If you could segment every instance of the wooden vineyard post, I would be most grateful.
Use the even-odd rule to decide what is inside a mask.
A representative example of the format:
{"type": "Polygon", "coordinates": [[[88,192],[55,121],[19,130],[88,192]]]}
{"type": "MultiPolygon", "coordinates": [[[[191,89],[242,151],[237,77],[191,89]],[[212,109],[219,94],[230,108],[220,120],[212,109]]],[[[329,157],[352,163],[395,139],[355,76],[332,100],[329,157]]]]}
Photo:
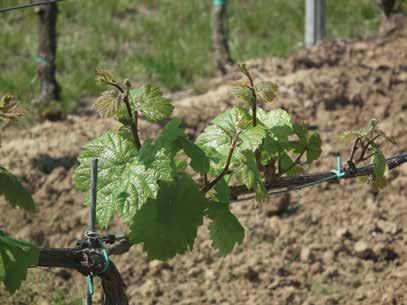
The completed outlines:
{"type": "Polygon", "coordinates": [[[390,18],[390,17],[393,12],[396,5],[397,0],[376,0],[377,3],[380,8],[387,19],[390,18]]]}
{"type": "Polygon", "coordinates": [[[325,35],[325,22],[326,0],[306,0],[305,19],[305,45],[307,48],[311,47],[315,45],[317,41],[324,39],[325,35]]]}
{"type": "Polygon", "coordinates": [[[41,4],[35,9],[39,19],[38,34],[38,42],[37,71],[40,82],[40,95],[38,98],[37,102],[42,104],[58,100],[60,99],[59,86],[56,80],[56,64],[57,38],[56,27],[58,10],[56,2],[48,4],[41,4]]]}
{"type": "Polygon", "coordinates": [[[227,0],[213,0],[212,23],[212,40],[215,62],[217,70],[223,74],[227,73],[227,67],[233,63],[230,53],[229,44],[228,46],[227,27],[226,25],[227,21],[227,0]]]}

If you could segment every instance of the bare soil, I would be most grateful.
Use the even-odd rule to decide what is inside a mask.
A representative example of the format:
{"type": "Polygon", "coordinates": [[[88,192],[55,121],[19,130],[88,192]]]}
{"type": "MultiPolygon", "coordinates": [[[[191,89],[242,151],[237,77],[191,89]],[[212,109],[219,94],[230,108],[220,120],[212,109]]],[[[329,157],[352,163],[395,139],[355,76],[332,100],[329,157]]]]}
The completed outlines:
{"type": "MultiPolygon", "coordinates": [[[[293,304],[407,304],[407,230],[403,227],[407,222],[407,165],[391,171],[389,187],[377,194],[368,186],[353,180],[327,184],[286,195],[272,197],[267,203],[255,209],[252,202],[235,203],[233,209],[246,228],[245,242],[227,257],[222,259],[211,247],[206,229],[200,230],[194,251],[165,262],[148,262],[140,247],[133,247],[129,253],[113,258],[124,278],[131,304],[232,304],[236,305],[293,304]]],[[[340,133],[345,130],[364,127],[372,116],[378,118],[382,129],[399,141],[397,146],[386,145],[384,149],[388,156],[407,151],[407,36],[405,32],[397,32],[386,38],[374,38],[363,41],[342,41],[328,42],[309,50],[302,51],[286,59],[273,58],[251,61],[250,65],[259,79],[275,81],[280,87],[279,103],[267,107],[284,107],[298,120],[304,120],[321,133],[323,141],[323,154],[320,161],[309,170],[316,171],[333,168],[336,154],[346,158],[349,153],[349,144],[339,141],[340,133]]],[[[63,122],[45,122],[35,126],[9,130],[3,138],[0,154],[1,163],[21,178],[34,196],[37,206],[35,215],[9,209],[1,202],[0,227],[19,238],[32,241],[41,246],[56,247],[69,247],[82,237],[87,222],[87,210],[83,203],[83,195],[74,190],[72,176],[82,144],[110,129],[119,127],[113,121],[99,118],[93,113],[82,109],[63,122]]],[[[33,270],[21,291],[11,298],[0,287],[0,304],[65,304],[82,296],[85,290],[84,279],[78,274],[60,270],[33,270]]],[[[182,117],[192,137],[201,131],[216,114],[237,102],[232,99],[225,84],[238,76],[234,71],[228,77],[211,80],[212,89],[203,95],[186,97],[176,100],[176,115],[182,117]]],[[[143,121],[141,125],[143,138],[154,136],[161,127],[143,121]]],[[[125,232],[127,228],[116,221],[110,231],[125,232]]]]}

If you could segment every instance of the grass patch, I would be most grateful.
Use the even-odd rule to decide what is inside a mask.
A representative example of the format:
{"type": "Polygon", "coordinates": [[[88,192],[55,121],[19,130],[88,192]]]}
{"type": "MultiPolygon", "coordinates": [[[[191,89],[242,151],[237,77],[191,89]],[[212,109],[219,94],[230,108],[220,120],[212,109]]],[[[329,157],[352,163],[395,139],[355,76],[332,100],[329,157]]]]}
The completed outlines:
{"type": "MultiPolygon", "coordinates": [[[[96,67],[110,67],[119,73],[137,82],[154,81],[169,90],[178,90],[194,84],[199,79],[212,76],[214,72],[211,50],[210,33],[211,1],[193,0],[184,1],[162,0],[67,0],[59,4],[58,35],[58,79],[62,86],[62,94],[65,104],[72,105],[79,97],[94,95],[98,90],[94,81],[94,72],[96,67]]],[[[233,57],[240,61],[252,58],[267,56],[285,56],[294,50],[302,47],[304,16],[304,0],[230,0],[229,20],[230,42],[233,57]]],[[[37,46],[37,16],[32,8],[3,14],[0,17],[0,69],[0,93],[13,92],[28,103],[35,97],[39,90],[35,61],[37,46]]],[[[340,0],[328,2],[328,19],[327,29],[329,38],[365,36],[375,29],[378,20],[376,8],[370,0],[340,0]]],[[[25,3],[25,0],[0,0],[0,8],[25,3]]]]}

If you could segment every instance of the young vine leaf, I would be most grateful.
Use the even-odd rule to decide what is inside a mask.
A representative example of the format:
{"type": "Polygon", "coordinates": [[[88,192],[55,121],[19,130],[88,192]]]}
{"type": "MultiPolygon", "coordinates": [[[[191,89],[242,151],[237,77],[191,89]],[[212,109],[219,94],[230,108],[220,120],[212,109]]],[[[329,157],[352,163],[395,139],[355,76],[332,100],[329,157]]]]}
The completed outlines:
{"type": "Polygon", "coordinates": [[[258,169],[254,153],[255,152],[248,150],[242,152],[243,157],[241,160],[236,172],[236,179],[240,182],[244,184],[247,188],[255,191],[256,195],[256,202],[262,202],[266,199],[267,193],[264,184],[263,179],[258,169]]]}
{"type": "Polygon", "coordinates": [[[374,171],[371,176],[360,179],[360,180],[371,184],[374,189],[380,189],[386,186],[387,182],[385,177],[388,170],[384,155],[381,150],[378,141],[382,139],[395,145],[395,140],[388,136],[382,131],[378,129],[378,122],[376,119],[372,118],[367,128],[354,131],[346,131],[341,136],[343,140],[352,140],[354,141],[351,155],[347,164],[353,166],[358,163],[364,162],[370,159],[372,164],[374,164],[374,171]]]}
{"type": "Polygon", "coordinates": [[[102,85],[107,85],[111,83],[115,83],[116,82],[115,80],[116,78],[111,70],[107,69],[96,69],[96,80],[97,84],[102,85]]]}
{"type": "Polygon", "coordinates": [[[306,157],[307,163],[311,163],[319,158],[322,152],[321,145],[321,139],[319,133],[310,133],[304,124],[294,124],[293,126],[295,134],[298,136],[299,140],[297,141],[291,141],[290,144],[293,149],[294,153],[299,153],[306,152],[306,157]]]}
{"type": "Polygon", "coordinates": [[[249,149],[254,151],[259,147],[266,134],[264,129],[261,125],[254,127],[250,126],[251,117],[248,112],[248,111],[240,107],[235,107],[222,113],[212,120],[211,124],[197,137],[196,143],[204,151],[211,162],[210,174],[215,176],[221,172],[226,161],[234,138],[239,133],[239,140],[232,159],[232,166],[238,163],[239,158],[242,158],[242,151],[249,149]]]}
{"type": "Polygon", "coordinates": [[[286,140],[289,136],[293,134],[293,126],[291,117],[285,110],[281,109],[275,109],[268,112],[258,107],[257,112],[258,120],[265,126],[269,134],[274,140],[278,141],[282,141],[286,140]]]}
{"type": "Polygon", "coordinates": [[[34,266],[38,263],[39,255],[39,250],[34,246],[26,242],[15,240],[6,235],[4,232],[0,231],[0,279],[5,285],[10,294],[13,294],[20,286],[22,281],[26,279],[27,271],[27,267],[34,266]]]}
{"type": "Polygon", "coordinates": [[[255,91],[257,96],[263,101],[267,103],[268,102],[273,102],[275,99],[277,95],[278,90],[278,86],[275,84],[271,82],[261,82],[255,86],[255,91]]]}
{"type": "Polygon", "coordinates": [[[352,131],[346,131],[342,133],[341,138],[346,141],[353,140],[359,138],[364,138],[368,137],[370,133],[374,132],[377,126],[378,122],[376,119],[372,118],[369,123],[368,127],[366,128],[361,129],[352,131]]]}
{"type": "Polygon", "coordinates": [[[372,163],[375,164],[374,168],[374,172],[371,181],[372,185],[374,189],[379,189],[383,188],[387,185],[387,181],[385,177],[386,173],[388,172],[388,168],[386,163],[384,154],[379,150],[376,150],[372,158],[372,163]]]}
{"type": "Polygon", "coordinates": [[[102,93],[100,97],[97,98],[93,105],[93,106],[97,111],[101,117],[111,117],[117,114],[120,109],[122,101],[122,94],[120,93],[116,90],[107,90],[102,93]]]}
{"type": "Polygon", "coordinates": [[[132,223],[129,238],[132,243],[142,243],[144,249],[148,254],[149,259],[157,259],[164,260],[192,249],[197,233],[198,227],[203,224],[204,211],[208,206],[209,202],[200,190],[198,186],[190,177],[185,174],[180,174],[173,182],[160,182],[160,188],[156,199],[149,199],[135,216],[132,223]]]}
{"type": "Polygon", "coordinates": [[[150,121],[154,122],[162,120],[169,117],[172,113],[174,107],[171,104],[169,99],[164,97],[160,89],[154,85],[148,84],[138,88],[130,90],[130,100],[135,110],[139,111],[144,114],[145,118],[150,121]]]}
{"type": "Polygon", "coordinates": [[[245,82],[237,82],[239,83],[235,83],[231,84],[231,92],[235,97],[244,101],[245,101],[251,105],[252,104],[256,102],[256,98],[252,89],[250,89],[249,84],[245,82]]]}

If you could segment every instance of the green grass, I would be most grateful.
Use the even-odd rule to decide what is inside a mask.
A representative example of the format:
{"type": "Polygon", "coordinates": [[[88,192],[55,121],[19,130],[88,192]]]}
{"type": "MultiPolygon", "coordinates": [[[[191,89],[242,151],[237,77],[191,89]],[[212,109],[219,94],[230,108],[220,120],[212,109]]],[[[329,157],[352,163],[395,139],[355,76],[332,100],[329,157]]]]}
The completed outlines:
{"type": "MultiPolygon", "coordinates": [[[[170,90],[178,90],[194,84],[199,79],[210,77],[215,73],[211,52],[210,33],[211,0],[85,0],[66,0],[59,5],[60,13],[58,23],[58,79],[62,86],[62,93],[65,104],[73,105],[75,100],[82,96],[95,95],[98,91],[94,81],[94,72],[96,67],[108,67],[114,69],[117,73],[137,82],[151,80],[170,90]]],[[[229,20],[230,42],[233,57],[239,61],[264,56],[285,56],[294,50],[302,47],[304,15],[304,0],[230,0],[229,20]]],[[[35,70],[37,20],[33,9],[0,14],[0,93],[14,92],[24,101],[28,102],[36,96],[39,86],[35,70]]],[[[328,2],[328,38],[365,36],[375,29],[378,14],[371,0],[337,0],[328,2]]],[[[0,7],[24,3],[29,0],[0,0],[0,7]]]]}

